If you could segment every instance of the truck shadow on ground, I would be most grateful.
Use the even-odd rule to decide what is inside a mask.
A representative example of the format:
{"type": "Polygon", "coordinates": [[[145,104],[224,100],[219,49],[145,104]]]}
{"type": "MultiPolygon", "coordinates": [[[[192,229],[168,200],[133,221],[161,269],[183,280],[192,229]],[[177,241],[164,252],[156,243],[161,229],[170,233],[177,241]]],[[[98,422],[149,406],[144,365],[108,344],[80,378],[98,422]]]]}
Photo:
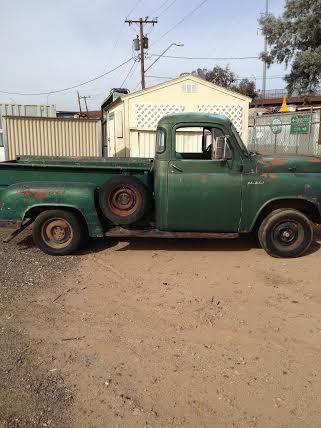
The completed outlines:
{"type": "MultiPolygon", "coordinates": [[[[96,238],[88,239],[83,245],[81,249],[74,254],[74,256],[80,256],[92,253],[98,253],[117,246],[120,242],[126,244],[114,250],[118,252],[135,251],[156,251],[160,250],[167,251],[223,251],[230,252],[249,251],[253,249],[260,249],[261,247],[255,235],[245,235],[235,239],[174,239],[146,238],[128,238],[124,239],[108,238],[96,238]]],[[[306,255],[312,254],[320,250],[321,246],[321,231],[315,231],[314,241],[311,246],[306,255]]],[[[35,247],[31,235],[29,235],[17,243],[21,250],[29,248],[35,247]]]]}

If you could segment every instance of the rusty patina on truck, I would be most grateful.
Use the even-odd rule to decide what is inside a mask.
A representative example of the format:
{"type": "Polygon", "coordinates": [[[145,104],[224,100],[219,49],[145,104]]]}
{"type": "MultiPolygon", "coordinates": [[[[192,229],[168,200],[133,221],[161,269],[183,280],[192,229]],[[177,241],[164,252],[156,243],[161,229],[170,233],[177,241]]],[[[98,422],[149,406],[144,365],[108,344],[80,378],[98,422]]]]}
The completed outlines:
{"type": "Polygon", "coordinates": [[[21,157],[16,160],[0,164],[0,220],[2,224],[15,224],[17,229],[12,236],[18,233],[29,224],[33,223],[33,239],[42,250],[53,255],[65,255],[76,251],[85,237],[99,237],[222,238],[233,238],[256,231],[262,246],[270,255],[278,257],[299,257],[307,251],[313,239],[312,225],[321,223],[320,203],[321,199],[321,157],[286,156],[270,157],[249,152],[231,122],[224,116],[199,113],[165,115],[160,121],[157,130],[155,159],[115,158],[57,158],[21,157]],[[182,142],[193,134],[197,143],[188,149],[182,142]]]}

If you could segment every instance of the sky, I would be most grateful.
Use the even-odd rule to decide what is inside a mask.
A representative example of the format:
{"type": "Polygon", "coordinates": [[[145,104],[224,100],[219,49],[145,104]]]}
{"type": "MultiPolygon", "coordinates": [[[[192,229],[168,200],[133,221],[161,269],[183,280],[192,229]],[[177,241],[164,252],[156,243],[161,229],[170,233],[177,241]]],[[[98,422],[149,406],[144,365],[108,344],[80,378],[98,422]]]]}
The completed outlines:
{"type": "MultiPolygon", "coordinates": [[[[133,57],[132,40],[137,36],[138,26],[124,23],[125,18],[158,17],[158,24],[145,26],[151,48],[147,51],[146,68],[156,59],[152,55],[160,54],[172,43],[184,43],[183,47],[172,46],[166,54],[178,56],[219,58],[257,56],[263,49],[263,39],[259,28],[258,19],[265,9],[265,0],[208,0],[193,13],[189,13],[201,4],[202,0],[92,0],[0,0],[1,20],[0,30],[1,50],[0,91],[34,94],[67,88],[89,80],[118,66],[133,57]]],[[[190,72],[198,68],[211,68],[216,65],[228,66],[241,78],[246,77],[255,81],[259,90],[262,86],[262,62],[256,59],[236,60],[186,60],[171,58],[160,58],[147,73],[146,85],[150,86],[178,76],[181,72],[190,72]]],[[[140,89],[140,64],[132,60],[119,69],[102,78],[78,88],[81,96],[89,96],[88,105],[91,110],[97,110],[112,88],[121,86],[128,75],[124,85],[132,91],[140,89]]],[[[34,96],[0,93],[0,103],[55,104],[58,110],[77,110],[77,89],[71,89],[60,93],[34,96]]],[[[279,89],[285,87],[282,77],[287,72],[282,65],[273,65],[268,71],[267,89],[279,89]]],[[[270,11],[277,15],[282,13],[285,0],[269,0],[270,11]]]]}

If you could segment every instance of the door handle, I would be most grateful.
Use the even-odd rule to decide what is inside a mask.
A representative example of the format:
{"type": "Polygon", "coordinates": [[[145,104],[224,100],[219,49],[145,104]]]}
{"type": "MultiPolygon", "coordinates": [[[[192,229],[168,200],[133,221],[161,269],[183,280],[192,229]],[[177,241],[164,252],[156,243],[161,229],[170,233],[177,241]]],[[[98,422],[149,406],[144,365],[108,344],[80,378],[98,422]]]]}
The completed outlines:
{"type": "Polygon", "coordinates": [[[175,165],[174,164],[170,165],[172,166],[172,168],[179,172],[183,172],[183,170],[175,165]]]}

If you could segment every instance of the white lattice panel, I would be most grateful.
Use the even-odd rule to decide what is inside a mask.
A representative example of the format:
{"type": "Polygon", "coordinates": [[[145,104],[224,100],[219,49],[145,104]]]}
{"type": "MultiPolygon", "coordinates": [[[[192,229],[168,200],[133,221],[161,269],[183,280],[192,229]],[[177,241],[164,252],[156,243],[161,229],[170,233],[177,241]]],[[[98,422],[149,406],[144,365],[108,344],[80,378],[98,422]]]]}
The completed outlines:
{"type": "Polygon", "coordinates": [[[217,114],[221,114],[227,116],[232,122],[236,128],[239,133],[242,134],[243,128],[243,110],[242,106],[238,105],[197,105],[197,111],[206,113],[217,114]]]}
{"type": "Polygon", "coordinates": [[[184,105],[164,104],[135,104],[135,125],[137,129],[154,130],[157,128],[158,121],[164,116],[168,114],[183,112],[184,110],[184,105]]]}

